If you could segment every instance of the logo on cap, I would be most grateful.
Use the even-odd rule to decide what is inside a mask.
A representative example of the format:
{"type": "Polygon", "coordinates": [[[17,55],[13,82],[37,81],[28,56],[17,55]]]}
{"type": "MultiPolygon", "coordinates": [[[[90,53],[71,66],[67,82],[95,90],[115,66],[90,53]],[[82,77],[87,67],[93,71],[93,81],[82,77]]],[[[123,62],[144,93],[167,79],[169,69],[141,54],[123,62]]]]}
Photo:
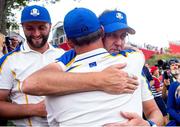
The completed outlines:
{"type": "Polygon", "coordinates": [[[120,13],[116,13],[116,18],[121,19],[119,20],[123,19],[123,15],[120,13]]]}
{"type": "Polygon", "coordinates": [[[88,26],[82,26],[81,31],[81,32],[85,32],[88,31],[88,26]]]}
{"type": "Polygon", "coordinates": [[[35,16],[36,16],[40,15],[39,10],[35,8],[33,10],[32,8],[30,15],[35,16]]]}

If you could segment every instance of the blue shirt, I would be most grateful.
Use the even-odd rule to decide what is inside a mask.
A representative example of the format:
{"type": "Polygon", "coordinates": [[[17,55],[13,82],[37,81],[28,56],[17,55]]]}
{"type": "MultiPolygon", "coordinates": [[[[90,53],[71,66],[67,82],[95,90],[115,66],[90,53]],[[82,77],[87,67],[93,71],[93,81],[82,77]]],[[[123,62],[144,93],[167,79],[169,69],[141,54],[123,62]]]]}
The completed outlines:
{"type": "Polygon", "coordinates": [[[179,123],[180,123],[180,92],[178,92],[178,87],[180,87],[180,83],[178,82],[174,82],[170,85],[168,95],[167,108],[168,112],[173,119],[179,123]]]}

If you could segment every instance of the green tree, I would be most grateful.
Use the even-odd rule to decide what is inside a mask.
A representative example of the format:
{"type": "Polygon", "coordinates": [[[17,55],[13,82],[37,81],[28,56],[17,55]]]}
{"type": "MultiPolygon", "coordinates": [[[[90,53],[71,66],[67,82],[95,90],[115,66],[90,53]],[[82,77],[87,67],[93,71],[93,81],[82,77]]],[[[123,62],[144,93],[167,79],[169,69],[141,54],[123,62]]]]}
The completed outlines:
{"type": "Polygon", "coordinates": [[[168,53],[164,54],[156,54],[151,57],[153,58],[148,59],[146,62],[151,66],[155,65],[156,63],[157,65],[157,61],[161,59],[162,60],[168,61],[169,60],[173,58],[175,58],[180,59],[180,54],[175,54],[168,53]]]}
{"type": "MultiPolygon", "coordinates": [[[[29,2],[34,1],[41,1],[39,0],[0,0],[0,33],[2,33],[6,35],[8,29],[11,28],[12,30],[14,29],[18,29],[18,25],[16,20],[15,15],[13,10],[17,10],[17,11],[19,10],[20,11],[22,7],[28,4],[29,2]]],[[[54,4],[58,1],[61,1],[59,0],[46,0],[46,3],[54,4]]]]}
{"type": "Polygon", "coordinates": [[[13,29],[17,28],[17,24],[14,16],[15,16],[13,12],[11,11],[16,10],[17,10],[24,6],[28,3],[28,0],[0,0],[0,13],[1,11],[0,16],[0,32],[4,34],[6,34],[8,29],[10,28],[10,25],[13,29]]]}

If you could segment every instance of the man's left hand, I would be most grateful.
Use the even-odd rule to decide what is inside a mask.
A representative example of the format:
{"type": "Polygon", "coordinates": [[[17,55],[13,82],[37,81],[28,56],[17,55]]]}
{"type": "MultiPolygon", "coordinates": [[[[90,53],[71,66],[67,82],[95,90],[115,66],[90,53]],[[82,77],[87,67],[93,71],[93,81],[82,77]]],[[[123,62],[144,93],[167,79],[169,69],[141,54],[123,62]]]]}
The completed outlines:
{"type": "Polygon", "coordinates": [[[149,126],[148,122],[142,118],[136,113],[125,112],[121,112],[121,116],[125,118],[126,120],[127,118],[127,121],[122,123],[117,123],[119,122],[115,123],[109,123],[104,125],[103,127],[119,127],[123,126],[121,127],[126,126],[130,127],[135,126],[149,126]]]}

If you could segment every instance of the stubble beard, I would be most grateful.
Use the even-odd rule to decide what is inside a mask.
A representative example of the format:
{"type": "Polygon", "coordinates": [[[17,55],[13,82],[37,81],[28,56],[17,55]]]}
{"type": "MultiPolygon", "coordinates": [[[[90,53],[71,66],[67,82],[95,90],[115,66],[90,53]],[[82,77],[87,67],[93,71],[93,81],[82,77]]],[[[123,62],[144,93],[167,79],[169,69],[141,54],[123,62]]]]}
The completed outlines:
{"type": "Polygon", "coordinates": [[[46,44],[48,39],[48,35],[44,36],[46,35],[42,35],[42,39],[41,43],[35,41],[34,42],[32,38],[34,37],[31,36],[26,36],[27,42],[32,48],[41,48],[46,44]]]}

